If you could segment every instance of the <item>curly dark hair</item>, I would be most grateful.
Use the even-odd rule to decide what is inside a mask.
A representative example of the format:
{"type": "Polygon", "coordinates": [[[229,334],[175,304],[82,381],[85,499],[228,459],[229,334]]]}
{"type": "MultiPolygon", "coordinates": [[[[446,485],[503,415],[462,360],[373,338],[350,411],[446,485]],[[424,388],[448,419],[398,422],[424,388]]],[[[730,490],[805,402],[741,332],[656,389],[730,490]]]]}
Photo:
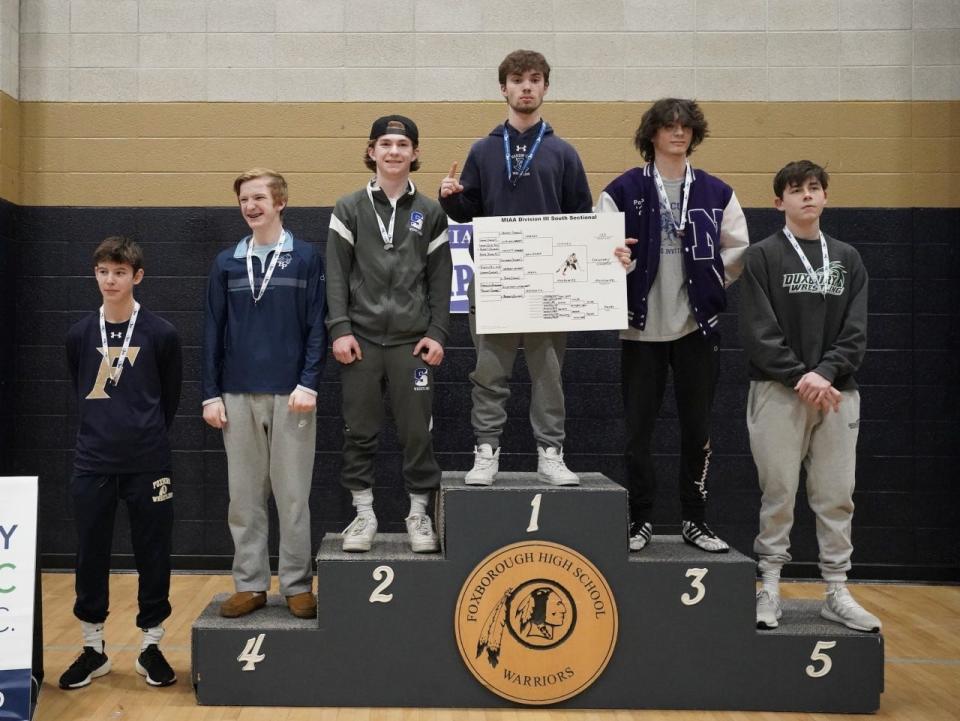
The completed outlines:
{"type": "Polygon", "coordinates": [[[693,131],[693,137],[687,152],[688,157],[694,150],[708,135],[708,124],[697,102],[689,99],[663,98],[656,101],[643,115],[635,134],[634,143],[644,160],[648,162],[653,162],[655,155],[653,140],[660,128],[669,126],[677,122],[693,131]]]}
{"type": "Polygon", "coordinates": [[[549,85],[550,65],[541,53],[530,50],[515,50],[507,55],[499,66],[498,71],[499,84],[505,87],[507,76],[514,74],[520,74],[529,70],[540,72],[543,76],[545,86],[549,85]]]}

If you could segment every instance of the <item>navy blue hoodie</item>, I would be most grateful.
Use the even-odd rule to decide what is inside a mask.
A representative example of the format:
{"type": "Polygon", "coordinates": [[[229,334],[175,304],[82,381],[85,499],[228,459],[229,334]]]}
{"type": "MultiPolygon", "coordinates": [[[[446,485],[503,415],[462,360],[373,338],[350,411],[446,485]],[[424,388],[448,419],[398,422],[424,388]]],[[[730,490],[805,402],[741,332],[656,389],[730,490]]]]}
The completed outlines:
{"type": "Polygon", "coordinates": [[[460,179],[464,191],[439,200],[448,216],[459,222],[469,222],[476,216],[484,217],[510,215],[537,215],[592,212],[592,198],[582,163],[576,151],[570,144],[556,136],[548,124],[541,143],[528,170],[514,186],[507,180],[503,141],[504,125],[508,129],[512,170],[514,175],[522,164],[524,156],[532,149],[543,121],[520,133],[507,124],[497,125],[488,136],[474,143],[465,162],[460,179]]]}

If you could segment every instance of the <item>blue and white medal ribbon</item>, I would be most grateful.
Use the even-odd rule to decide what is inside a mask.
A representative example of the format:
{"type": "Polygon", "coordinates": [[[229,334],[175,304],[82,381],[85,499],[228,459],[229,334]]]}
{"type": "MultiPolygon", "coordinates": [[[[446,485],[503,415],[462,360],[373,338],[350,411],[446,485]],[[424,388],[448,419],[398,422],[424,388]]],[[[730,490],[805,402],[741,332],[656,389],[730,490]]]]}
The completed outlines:
{"type": "Polygon", "coordinates": [[[819,288],[819,292],[825,297],[827,293],[827,277],[829,266],[829,259],[826,241],[823,233],[819,231],[819,237],[821,245],[822,257],[822,274],[818,275],[814,270],[809,260],[802,250],[797,240],[790,230],[785,226],[783,229],[783,233],[790,243],[802,262],[805,270],[814,286],[819,288]]]}
{"type": "Polygon", "coordinates": [[[252,258],[253,254],[254,237],[251,235],[248,245],[246,257],[246,266],[251,293],[255,304],[263,297],[279,259],[286,236],[286,232],[282,229],[275,248],[273,257],[264,276],[259,292],[255,290],[255,284],[252,258]]]}
{"type": "Polygon", "coordinates": [[[692,171],[689,163],[685,163],[685,176],[682,194],[683,194],[679,225],[673,215],[672,208],[659,172],[655,164],[653,167],[653,175],[654,181],[659,197],[661,209],[661,214],[666,213],[670,220],[678,237],[682,237],[686,225],[688,204],[690,187],[692,183],[692,171]]]}
{"type": "Polygon", "coordinates": [[[516,187],[521,177],[528,171],[530,166],[548,127],[547,121],[541,121],[541,126],[537,137],[529,153],[525,155],[523,162],[516,176],[513,176],[510,149],[509,132],[505,123],[503,127],[503,141],[507,179],[513,187],[516,187]]]}
{"type": "Polygon", "coordinates": [[[108,380],[116,387],[121,376],[128,353],[134,329],[140,308],[140,304],[135,301],[124,340],[121,349],[115,368],[110,365],[109,348],[105,322],[104,308],[101,304],[99,312],[99,323],[104,360],[109,370],[108,380]]]}

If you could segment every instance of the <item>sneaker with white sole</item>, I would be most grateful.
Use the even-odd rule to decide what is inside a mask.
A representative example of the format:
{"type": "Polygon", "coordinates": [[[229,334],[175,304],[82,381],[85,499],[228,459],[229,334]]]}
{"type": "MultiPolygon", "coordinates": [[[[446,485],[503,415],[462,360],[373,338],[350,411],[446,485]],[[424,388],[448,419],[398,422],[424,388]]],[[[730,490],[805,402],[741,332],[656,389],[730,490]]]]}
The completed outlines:
{"type": "Polygon", "coordinates": [[[779,620],[782,616],[782,609],[779,594],[773,593],[765,589],[761,589],[756,596],[756,627],[759,629],[773,629],[779,627],[779,620]]]}
{"type": "Polygon", "coordinates": [[[500,447],[494,450],[490,444],[485,443],[475,447],[474,467],[464,476],[465,485],[492,486],[499,468],[500,447]]]}
{"type": "Polygon", "coordinates": [[[681,534],[684,541],[704,551],[712,553],[725,553],[729,551],[729,545],[721,539],[709,528],[705,522],[699,521],[682,521],[681,526],[681,534]]]}
{"type": "Polygon", "coordinates": [[[140,654],[135,663],[135,671],[145,678],[147,684],[157,687],[164,687],[173,684],[176,680],[176,675],[163,655],[157,644],[149,644],[140,654]]]}
{"type": "Polygon", "coordinates": [[[563,459],[562,449],[538,447],[538,480],[554,485],[565,486],[579,485],[579,479],[577,475],[568,469],[563,459]]]}
{"type": "Polygon", "coordinates": [[[365,552],[370,550],[377,531],[378,524],[375,515],[360,514],[347,526],[341,534],[343,538],[342,550],[346,552],[365,552]]]}
{"type": "Polygon", "coordinates": [[[424,513],[416,513],[408,516],[405,520],[411,550],[416,553],[424,553],[437,552],[439,548],[438,538],[433,529],[430,517],[424,513]]]}
{"type": "Polygon", "coordinates": [[[629,551],[640,551],[651,541],[653,533],[653,528],[650,522],[634,522],[630,524],[629,535],[629,551]]]}
{"type": "Polygon", "coordinates": [[[81,654],[61,676],[59,680],[59,688],[64,689],[72,689],[79,688],[89,685],[93,679],[107,674],[111,669],[111,664],[105,653],[96,651],[92,646],[84,646],[81,654]]]}
{"type": "Polygon", "coordinates": [[[863,608],[852,596],[848,588],[844,585],[832,592],[827,592],[820,614],[825,619],[842,624],[849,628],[860,631],[878,633],[883,625],[877,617],[863,608]]]}

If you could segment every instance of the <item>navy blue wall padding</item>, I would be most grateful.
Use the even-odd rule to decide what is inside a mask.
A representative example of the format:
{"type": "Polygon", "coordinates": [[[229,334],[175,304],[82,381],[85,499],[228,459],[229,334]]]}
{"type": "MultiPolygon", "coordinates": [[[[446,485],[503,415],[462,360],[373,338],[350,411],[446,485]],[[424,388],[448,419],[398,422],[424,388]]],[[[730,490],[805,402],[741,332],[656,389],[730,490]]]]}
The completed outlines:
{"type": "MultiPolygon", "coordinates": [[[[136,297],[179,327],[184,345],[185,381],[180,414],[173,428],[176,497],[175,566],[182,568],[228,568],[233,550],[226,523],[227,490],[220,432],[205,427],[200,416],[199,363],[203,290],[214,255],[246,234],[241,217],[234,208],[105,208],[17,207],[0,200],[0,473],[40,475],[41,547],[45,567],[72,567],[76,539],[67,490],[76,425],[62,343],[68,326],[101,302],[91,268],[91,252],[106,235],[129,234],[143,244],[147,275],[136,297]]],[[[960,209],[826,209],[823,230],[858,247],[870,275],[869,351],[859,376],[863,400],[854,527],[854,577],[960,581],[960,412],[960,242],[960,209]]],[[[708,518],[716,532],[749,555],[757,525],[759,494],[745,427],[746,370],[736,333],[737,287],[722,321],[722,372],[715,404],[708,518]]],[[[622,409],[619,380],[619,343],[614,332],[570,334],[565,372],[568,414],[566,456],[572,470],[598,472],[622,481],[622,409]]],[[[465,316],[454,316],[452,340],[436,380],[435,447],[444,470],[468,469],[474,441],[469,422],[470,387],[467,378],[474,358],[465,316]]],[[[341,439],[340,402],[337,365],[330,357],[320,391],[317,456],[311,505],[316,543],[325,531],[341,530],[353,513],[338,480],[341,439]]],[[[670,390],[655,437],[661,491],[653,519],[658,533],[678,532],[676,481],[678,431],[670,390]]],[[[537,461],[526,415],[530,386],[522,354],[517,363],[501,466],[505,470],[534,470],[537,461]]],[[[407,504],[398,477],[400,461],[395,430],[388,424],[382,433],[376,506],[383,531],[401,531],[407,504]]],[[[813,517],[802,499],[793,536],[794,575],[818,577],[813,517]]],[[[286,212],[286,225],[300,236],[324,246],[330,208],[292,208],[286,212]]],[[[746,209],[752,239],[761,239],[782,226],[782,215],[773,209],[746,209]]],[[[125,520],[118,525],[117,565],[133,565],[125,520]]]]}

